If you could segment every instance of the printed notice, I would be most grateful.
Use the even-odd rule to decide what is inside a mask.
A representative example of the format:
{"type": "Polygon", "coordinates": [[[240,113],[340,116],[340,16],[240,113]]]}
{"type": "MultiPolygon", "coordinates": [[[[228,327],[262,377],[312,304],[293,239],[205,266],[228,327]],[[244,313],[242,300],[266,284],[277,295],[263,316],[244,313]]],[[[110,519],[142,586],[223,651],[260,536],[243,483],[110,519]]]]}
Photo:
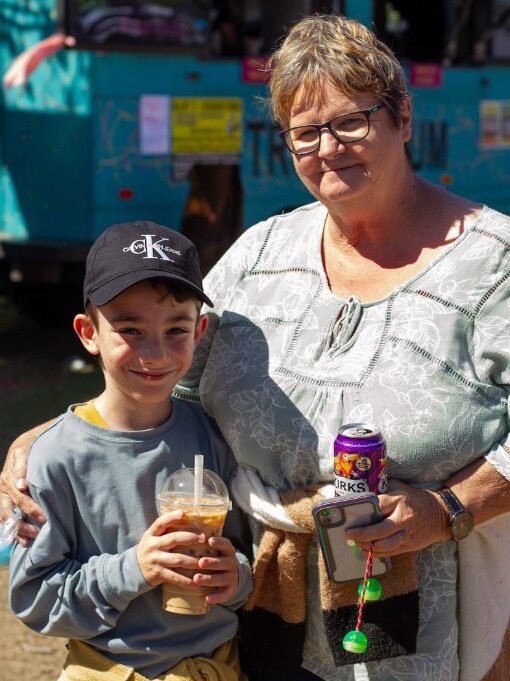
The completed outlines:
{"type": "Polygon", "coordinates": [[[140,155],[167,155],[171,152],[170,145],[170,97],[162,95],[142,95],[139,101],[139,128],[140,150],[140,155]]]}

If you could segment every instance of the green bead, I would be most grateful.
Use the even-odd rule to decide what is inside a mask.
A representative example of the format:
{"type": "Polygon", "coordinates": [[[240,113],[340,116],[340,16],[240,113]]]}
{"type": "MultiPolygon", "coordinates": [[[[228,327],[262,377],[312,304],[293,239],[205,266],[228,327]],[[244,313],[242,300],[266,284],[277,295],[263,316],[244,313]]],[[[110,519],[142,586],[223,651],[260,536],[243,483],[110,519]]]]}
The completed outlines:
{"type": "MultiPolygon", "coordinates": [[[[366,591],[365,592],[365,601],[376,601],[381,599],[383,589],[381,583],[375,578],[369,578],[367,581],[366,591]]],[[[360,583],[358,590],[358,596],[361,598],[363,591],[363,583],[360,583]]]]}
{"type": "Polygon", "coordinates": [[[345,635],[342,642],[343,649],[349,652],[358,654],[362,653],[366,651],[368,645],[368,641],[366,636],[362,631],[352,630],[345,635]]]}

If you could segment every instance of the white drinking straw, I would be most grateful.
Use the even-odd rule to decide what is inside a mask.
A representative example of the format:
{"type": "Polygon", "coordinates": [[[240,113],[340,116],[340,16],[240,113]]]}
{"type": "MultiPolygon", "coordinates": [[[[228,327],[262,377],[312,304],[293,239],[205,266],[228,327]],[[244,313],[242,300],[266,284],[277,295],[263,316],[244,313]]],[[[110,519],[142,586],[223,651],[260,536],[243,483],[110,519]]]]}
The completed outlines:
{"type": "Polygon", "coordinates": [[[194,459],[194,506],[200,506],[202,502],[203,474],[203,455],[197,454],[194,459]]]}

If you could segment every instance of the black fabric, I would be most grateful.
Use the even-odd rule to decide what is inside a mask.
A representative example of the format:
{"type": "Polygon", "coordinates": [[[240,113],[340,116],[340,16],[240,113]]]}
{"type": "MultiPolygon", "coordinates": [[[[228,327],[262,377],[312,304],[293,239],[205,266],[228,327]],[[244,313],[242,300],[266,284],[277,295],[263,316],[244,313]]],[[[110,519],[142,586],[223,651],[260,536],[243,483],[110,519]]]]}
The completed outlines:
{"type": "Polygon", "coordinates": [[[419,623],[419,597],[417,591],[374,602],[365,602],[361,629],[368,639],[368,646],[366,652],[362,654],[353,653],[343,650],[342,639],[347,632],[355,629],[358,615],[358,607],[354,605],[324,612],[326,632],[336,666],[367,662],[416,653],[416,641],[419,623]]]}
{"type": "Polygon", "coordinates": [[[241,668],[258,671],[291,672],[301,668],[303,647],[305,636],[305,623],[291,624],[283,621],[278,615],[259,608],[254,608],[253,610],[240,612],[240,630],[241,634],[240,649],[241,668]]]}
{"type": "MultiPolygon", "coordinates": [[[[347,632],[355,629],[358,615],[358,605],[353,605],[323,612],[327,637],[336,667],[367,662],[415,653],[419,621],[419,598],[417,590],[375,602],[366,602],[363,613],[363,623],[361,628],[369,640],[367,650],[364,654],[356,654],[344,650],[342,646],[343,637],[347,632]]],[[[243,668],[261,672],[292,672],[301,669],[305,630],[305,623],[291,624],[284,621],[278,615],[259,608],[240,612],[241,640],[241,663],[243,668]]]]}
{"type": "Polygon", "coordinates": [[[257,671],[244,668],[243,670],[247,674],[249,681],[323,681],[320,677],[305,669],[301,669],[290,672],[279,672],[257,671]]]}

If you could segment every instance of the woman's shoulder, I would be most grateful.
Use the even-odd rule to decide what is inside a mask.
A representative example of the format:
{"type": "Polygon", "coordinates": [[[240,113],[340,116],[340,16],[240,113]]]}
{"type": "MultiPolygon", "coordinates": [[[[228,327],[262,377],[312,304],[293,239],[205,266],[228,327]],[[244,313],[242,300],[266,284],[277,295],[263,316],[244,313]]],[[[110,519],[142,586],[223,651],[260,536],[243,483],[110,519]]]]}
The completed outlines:
{"type": "Polygon", "coordinates": [[[435,210],[437,216],[448,216],[452,223],[456,223],[466,232],[472,231],[476,233],[484,229],[497,234],[508,237],[510,228],[510,216],[505,214],[490,206],[450,192],[446,188],[433,185],[434,194],[427,197],[429,205],[435,210]]]}
{"type": "Polygon", "coordinates": [[[425,189],[422,195],[422,205],[431,220],[438,224],[442,222],[451,229],[453,234],[462,238],[456,240],[466,248],[487,247],[487,239],[493,242],[493,247],[497,249],[499,245],[507,248],[510,240],[510,216],[503,213],[487,205],[453,193],[443,187],[423,182],[425,189]]]}
{"type": "Polygon", "coordinates": [[[291,212],[274,215],[246,229],[243,233],[216,264],[203,280],[206,291],[215,302],[215,307],[221,307],[223,299],[231,294],[236,281],[243,278],[246,273],[251,273],[263,263],[268,267],[280,265],[288,259],[290,253],[302,255],[309,249],[309,245],[314,233],[322,230],[327,210],[319,201],[295,209],[291,212]]]}
{"type": "Polygon", "coordinates": [[[459,236],[429,270],[425,275],[432,290],[441,291],[452,303],[456,303],[459,309],[468,309],[470,315],[478,316],[480,313],[489,314],[492,308],[508,297],[510,282],[508,275],[510,263],[510,217],[484,204],[473,213],[467,215],[466,223],[459,236]]]}
{"type": "Polygon", "coordinates": [[[301,206],[289,211],[276,214],[254,225],[246,230],[245,235],[263,239],[270,233],[287,228],[297,231],[301,229],[308,229],[311,223],[315,223],[322,226],[326,213],[326,208],[319,201],[301,206]]]}
{"type": "Polygon", "coordinates": [[[488,262],[491,261],[491,270],[499,276],[508,270],[508,262],[510,254],[510,217],[484,204],[477,215],[467,223],[464,235],[465,238],[460,240],[459,258],[472,262],[472,267],[477,263],[480,270],[480,275],[486,280],[488,262]]]}
{"type": "Polygon", "coordinates": [[[263,275],[267,272],[286,270],[293,267],[317,266],[317,261],[320,251],[320,242],[327,211],[324,205],[319,202],[315,202],[295,209],[287,213],[281,213],[251,227],[247,232],[252,232],[252,240],[247,255],[245,272],[252,274],[263,275]]]}
{"type": "Polygon", "coordinates": [[[475,221],[474,226],[475,231],[479,232],[484,231],[489,235],[491,235],[496,238],[505,239],[507,248],[510,241],[510,216],[490,207],[485,205],[482,210],[477,221],[475,221]]]}

